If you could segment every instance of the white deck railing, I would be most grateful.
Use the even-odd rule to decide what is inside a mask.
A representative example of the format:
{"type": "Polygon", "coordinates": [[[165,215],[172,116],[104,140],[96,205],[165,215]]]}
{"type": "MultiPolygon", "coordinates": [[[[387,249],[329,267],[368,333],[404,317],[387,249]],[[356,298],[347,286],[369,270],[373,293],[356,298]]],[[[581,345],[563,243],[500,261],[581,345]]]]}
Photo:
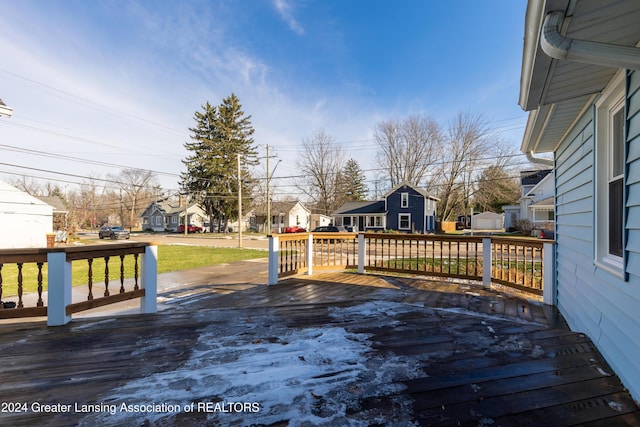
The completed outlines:
{"type": "Polygon", "coordinates": [[[73,313],[104,306],[140,297],[140,312],[145,313],[155,313],[157,309],[157,245],[141,242],[121,243],[50,248],[6,249],[0,250],[0,300],[10,303],[0,307],[0,318],[10,318],[46,316],[48,326],[63,325],[71,321],[73,313]],[[82,281],[86,280],[86,285],[73,287],[74,264],[87,263],[75,271],[82,271],[82,281]],[[73,301],[72,295],[74,290],[82,295],[77,301],[73,301]],[[131,270],[133,278],[125,280],[125,270],[131,270]],[[94,295],[94,291],[99,284],[102,295],[94,295]],[[25,294],[32,288],[36,289],[31,295],[25,294]],[[99,274],[93,271],[99,269],[99,274]]]}

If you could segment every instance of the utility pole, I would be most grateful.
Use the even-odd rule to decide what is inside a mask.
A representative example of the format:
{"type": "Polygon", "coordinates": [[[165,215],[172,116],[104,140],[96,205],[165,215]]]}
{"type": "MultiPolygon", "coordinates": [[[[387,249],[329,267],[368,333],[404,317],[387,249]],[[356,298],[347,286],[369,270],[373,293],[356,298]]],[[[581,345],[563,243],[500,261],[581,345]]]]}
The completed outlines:
{"type": "Polygon", "coordinates": [[[241,155],[239,152],[237,155],[238,179],[238,247],[240,248],[244,247],[242,245],[242,186],[241,163],[241,155]]]}

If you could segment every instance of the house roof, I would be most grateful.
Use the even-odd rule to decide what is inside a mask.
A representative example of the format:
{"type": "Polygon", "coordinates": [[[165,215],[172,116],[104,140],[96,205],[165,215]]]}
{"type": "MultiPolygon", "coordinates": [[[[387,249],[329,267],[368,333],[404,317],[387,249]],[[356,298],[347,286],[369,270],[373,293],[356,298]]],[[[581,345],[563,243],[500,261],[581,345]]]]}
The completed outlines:
{"type": "Polygon", "coordinates": [[[3,207],[0,209],[0,213],[25,213],[37,211],[51,215],[53,207],[47,203],[11,185],[0,180],[0,203],[3,207]]]}
{"type": "MultiPolygon", "coordinates": [[[[165,201],[157,201],[159,202],[154,202],[143,212],[142,216],[144,216],[151,207],[155,207],[166,215],[182,214],[183,216],[185,210],[185,206],[180,204],[179,202],[173,203],[165,201]]],[[[190,210],[195,209],[193,208],[201,209],[198,203],[193,202],[189,204],[187,209],[190,210]]]]}
{"type": "Polygon", "coordinates": [[[38,199],[49,205],[53,207],[53,213],[65,213],[70,212],[66,206],[64,201],[58,196],[37,196],[38,199]]]}
{"type": "MultiPolygon", "coordinates": [[[[640,39],[640,4],[635,0],[621,0],[613,2],[604,2],[593,0],[576,1],[566,0],[529,0],[526,15],[519,104],[526,111],[530,112],[520,150],[533,153],[553,152],[575,122],[592,103],[618,70],[617,66],[606,66],[553,58],[543,51],[541,45],[541,34],[545,17],[553,11],[561,11],[565,14],[558,27],[561,36],[574,40],[583,40],[627,47],[635,47],[640,39]]],[[[567,51],[571,50],[571,43],[567,42],[567,51]]]]}
{"type": "MultiPolygon", "coordinates": [[[[271,215],[284,214],[290,212],[295,206],[299,204],[303,209],[310,213],[311,211],[307,208],[299,201],[276,201],[271,203],[271,215]]],[[[266,215],[266,207],[262,206],[261,208],[255,209],[254,214],[257,215],[262,216],[266,215]]]]}
{"type": "Polygon", "coordinates": [[[530,190],[529,190],[525,196],[535,196],[539,189],[542,189],[546,182],[553,179],[554,175],[550,169],[530,190]]]}
{"type": "Polygon", "coordinates": [[[528,206],[533,209],[553,209],[554,207],[554,197],[549,197],[544,199],[537,202],[531,204],[531,205],[528,206]]]}
{"type": "Polygon", "coordinates": [[[385,198],[394,193],[399,189],[406,186],[410,187],[425,197],[436,201],[440,201],[440,199],[427,193],[426,190],[413,185],[407,181],[404,181],[394,187],[385,194],[384,197],[385,198]]]}
{"type": "Polygon", "coordinates": [[[541,181],[553,170],[551,169],[544,169],[546,170],[524,171],[520,172],[521,180],[521,185],[525,186],[538,184],[541,181]]]}
{"type": "Polygon", "coordinates": [[[351,215],[374,214],[381,214],[385,213],[385,206],[384,201],[380,200],[381,201],[357,201],[347,202],[344,204],[333,213],[333,215],[351,215]]]}

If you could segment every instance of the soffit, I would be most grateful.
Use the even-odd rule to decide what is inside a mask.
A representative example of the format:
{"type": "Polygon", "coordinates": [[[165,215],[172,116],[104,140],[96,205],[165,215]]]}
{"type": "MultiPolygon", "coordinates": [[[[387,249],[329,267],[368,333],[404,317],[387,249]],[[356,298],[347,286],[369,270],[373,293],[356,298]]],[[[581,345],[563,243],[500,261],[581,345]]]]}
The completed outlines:
{"type": "Polygon", "coordinates": [[[541,25],[547,13],[561,9],[567,14],[560,31],[565,37],[626,46],[636,46],[640,38],[640,3],[636,0],[625,0],[605,2],[598,0],[562,1],[544,1],[544,6],[537,10],[528,10],[528,14],[534,12],[539,15],[534,19],[527,15],[527,27],[534,25],[538,28],[525,28],[525,49],[523,63],[520,103],[525,111],[540,111],[530,115],[522,147],[523,151],[538,152],[554,151],[561,139],[595,96],[602,91],[618,70],[613,68],[554,59],[547,56],[540,48],[539,37],[541,25]],[[527,43],[532,43],[535,36],[536,50],[526,51],[527,43]],[[530,69],[524,69],[529,64],[530,69]]]}

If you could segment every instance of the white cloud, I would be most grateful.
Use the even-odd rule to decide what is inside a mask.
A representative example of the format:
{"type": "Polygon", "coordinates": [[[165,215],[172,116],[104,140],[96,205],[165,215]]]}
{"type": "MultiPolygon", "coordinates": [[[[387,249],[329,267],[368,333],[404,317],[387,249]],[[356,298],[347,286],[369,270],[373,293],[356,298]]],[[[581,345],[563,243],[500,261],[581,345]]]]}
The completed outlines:
{"type": "Polygon", "coordinates": [[[293,15],[293,7],[288,0],[274,0],[274,6],[279,13],[281,17],[287,24],[291,30],[295,33],[299,35],[304,35],[304,29],[298,22],[293,15]]]}

